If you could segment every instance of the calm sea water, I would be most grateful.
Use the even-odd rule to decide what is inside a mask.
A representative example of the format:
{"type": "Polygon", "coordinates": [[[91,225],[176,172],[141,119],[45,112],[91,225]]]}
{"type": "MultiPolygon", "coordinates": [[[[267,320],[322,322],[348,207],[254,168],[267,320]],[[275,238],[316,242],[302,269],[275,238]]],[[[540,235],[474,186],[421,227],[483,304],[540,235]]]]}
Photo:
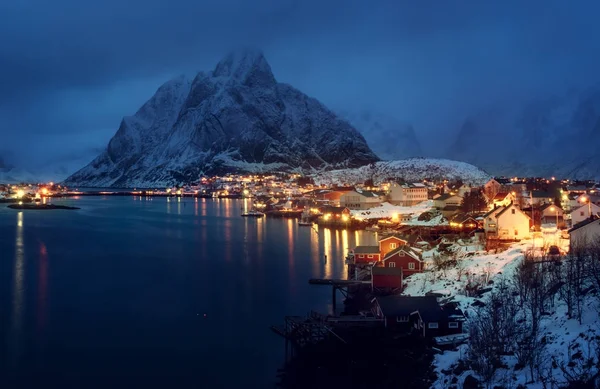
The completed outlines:
{"type": "Polygon", "coordinates": [[[331,290],[327,287],[309,286],[307,280],[314,277],[345,278],[344,254],[356,244],[374,244],[373,234],[300,227],[291,219],[248,219],[240,216],[242,208],[249,206],[247,200],[184,199],[115,197],[82,197],[53,202],[82,207],[77,211],[18,211],[0,207],[0,388],[39,387],[90,388],[140,387],[223,388],[273,388],[276,370],[283,360],[283,340],[269,330],[269,325],[282,323],[285,314],[305,314],[312,309],[327,311],[331,309],[331,290]]]}

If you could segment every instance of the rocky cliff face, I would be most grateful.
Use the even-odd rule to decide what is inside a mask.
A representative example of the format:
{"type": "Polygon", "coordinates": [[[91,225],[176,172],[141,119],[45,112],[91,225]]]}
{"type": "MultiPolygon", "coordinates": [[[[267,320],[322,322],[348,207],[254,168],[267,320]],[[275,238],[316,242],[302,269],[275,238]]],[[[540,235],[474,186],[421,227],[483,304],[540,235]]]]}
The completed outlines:
{"type": "Polygon", "coordinates": [[[229,55],[220,62],[212,72],[198,74],[191,82],[182,77],[172,80],[161,86],[153,97],[133,116],[124,118],[117,132],[104,152],[88,165],[67,179],[64,184],[75,186],[114,187],[154,187],[198,180],[199,175],[235,171],[256,172],[282,170],[301,170],[308,171],[361,166],[378,160],[361,134],[346,121],[341,119],[315,99],[307,96],[291,86],[277,82],[266,59],[260,52],[247,51],[229,55]]]}

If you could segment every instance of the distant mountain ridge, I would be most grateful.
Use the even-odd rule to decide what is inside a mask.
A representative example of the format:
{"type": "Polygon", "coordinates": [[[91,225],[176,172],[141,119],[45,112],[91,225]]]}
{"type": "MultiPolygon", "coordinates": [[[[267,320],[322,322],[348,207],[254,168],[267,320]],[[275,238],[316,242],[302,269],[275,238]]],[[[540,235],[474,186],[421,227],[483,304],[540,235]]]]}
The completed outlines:
{"type": "Polygon", "coordinates": [[[477,164],[494,175],[519,176],[554,176],[573,179],[600,179],[600,110],[600,84],[583,91],[570,91],[562,95],[534,100],[515,111],[501,110],[482,112],[466,119],[456,133],[455,140],[448,148],[444,156],[477,164]]]}
{"type": "Polygon", "coordinates": [[[394,160],[415,157],[424,157],[422,148],[412,125],[407,123],[402,122],[392,116],[378,112],[366,110],[357,113],[341,110],[340,115],[350,122],[349,123],[360,131],[373,151],[381,158],[385,160],[394,160]]]}
{"type": "Polygon", "coordinates": [[[68,178],[64,183],[73,186],[113,187],[155,187],[197,180],[203,174],[215,174],[227,172],[310,171],[360,166],[380,160],[367,145],[363,136],[345,120],[340,118],[315,99],[311,98],[289,85],[277,82],[262,52],[249,50],[231,54],[220,61],[212,72],[198,74],[191,82],[182,76],[165,83],[133,116],[125,117],[105,151],[89,164],[68,178]]]}

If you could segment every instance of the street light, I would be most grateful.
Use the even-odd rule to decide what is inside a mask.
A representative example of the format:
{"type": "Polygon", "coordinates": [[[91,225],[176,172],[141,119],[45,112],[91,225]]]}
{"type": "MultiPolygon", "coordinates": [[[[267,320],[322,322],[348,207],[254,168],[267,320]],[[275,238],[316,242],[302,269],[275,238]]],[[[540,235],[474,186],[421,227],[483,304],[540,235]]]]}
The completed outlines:
{"type": "Polygon", "coordinates": [[[554,211],[556,212],[556,228],[558,231],[558,223],[559,225],[558,216],[558,208],[553,206],[551,206],[550,209],[551,212],[554,211]]]}

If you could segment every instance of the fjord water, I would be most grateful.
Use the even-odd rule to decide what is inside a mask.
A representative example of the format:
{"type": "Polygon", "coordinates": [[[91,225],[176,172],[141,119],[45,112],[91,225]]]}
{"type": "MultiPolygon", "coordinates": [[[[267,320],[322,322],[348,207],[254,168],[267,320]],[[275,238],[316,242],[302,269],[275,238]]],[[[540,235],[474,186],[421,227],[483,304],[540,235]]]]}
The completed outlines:
{"type": "Polygon", "coordinates": [[[127,197],[82,197],[53,202],[81,207],[79,211],[20,211],[0,207],[0,387],[77,387],[84,388],[145,387],[258,388],[272,387],[277,369],[283,361],[283,340],[269,330],[269,325],[282,323],[285,314],[305,315],[311,308],[325,312],[331,309],[331,289],[307,284],[309,278],[326,277],[345,278],[344,254],[354,245],[375,243],[372,233],[340,231],[297,226],[296,221],[283,219],[253,219],[241,217],[241,210],[249,205],[247,200],[180,199],[127,197]]]}

